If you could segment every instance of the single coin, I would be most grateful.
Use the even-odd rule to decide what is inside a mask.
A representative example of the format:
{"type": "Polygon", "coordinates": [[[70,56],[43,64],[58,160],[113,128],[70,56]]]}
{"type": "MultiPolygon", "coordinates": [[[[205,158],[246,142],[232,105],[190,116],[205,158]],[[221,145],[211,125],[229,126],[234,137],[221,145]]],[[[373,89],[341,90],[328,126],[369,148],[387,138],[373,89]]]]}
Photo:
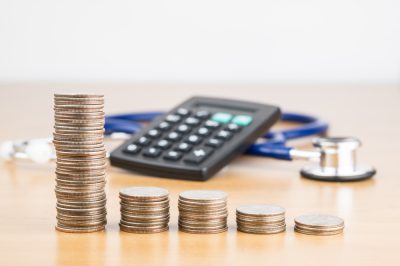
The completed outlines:
{"type": "Polygon", "coordinates": [[[62,225],[58,225],[54,228],[56,228],[56,230],[67,233],[88,233],[93,232],[102,231],[106,228],[105,227],[104,225],[99,226],[87,227],[66,227],[62,225]]]}
{"type": "Polygon", "coordinates": [[[299,228],[296,225],[294,229],[294,231],[300,233],[310,235],[323,236],[327,236],[339,234],[343,233],[343,228],[339,230],[329,231],[322,231],[310,230],[306,230],[299,228]]]}
{"type": "Polygon", "coordinates": [[[319,228],[317,227],[336,227],[344,225],[344,220],[339,217],[331,215],[319,214],[309,214],[307,215],[302,215],[295,218],[295,223],[300,225],[319,228]]]}
{"type": "Polygon", "coordinates": [[[227,205],[226,201],[222,204],[219,203],[217,204],[212,203],[208,204],[196,204],[182,203],[180,200],[178,203],[178,208],[184,209],[205,210],[205,209],[210,210],[216,210],[223,209],[227,207],[227,205]]]}
{"type": "Polygon", "coordinates": [[[189,207],[198,208],[196,209],[209,208],[225,208],[227,205],[227,200],[225,199],[221,200],[201,201],[197,201],[195,200],[191,201],[179,199],[178,202],[178,206],[189,207]]]}
{"type": "Polygon", "coordinates": [[[259,204],[251,204],[247,205],[243,205],[237,208],[237,213],[248,216],[269,216],[280,215],[284,215],[285,211],[283,207],[275,205],[259,204]]]}
{"type": "Polygon", "coordinates": [[[273,223],[267,222],[245,222],[238,220],[237,221],[237,225],[251,227],[273,227],[285,225],[285,220],[282,220],[278,222],[271,222],[273,223]]]}
{"type": "Polygon", "coordinates": [[[86,227],[101,226],[105,226],[107,222],[106,220],[102,220],[96,221],[97,220],[91,221],[79,221],[81,222],[73,221],[63,220],[59,219],[58,221],[58,225],[61,225],[65,227],[82,227],[82,228],[86,227]]]}
{"type": "Polygon", "coordinates": [[[158,187],[128,187],[120,190],[120,194],[122,197],[133,198],[140,200],[144,200],[148,201],[157,200],[160,198],[163,198],[168,197],[169,193],[166,189],[158,187]]]}
{"type": "Polygon", "coordinates": [[[237,216],[236,218],[237,222],[250,223],[276,223],[280,222],[285,221],[285,217],[271,218],[264,218],[254,219],[245,217],[241,217],[237,216]]]}
{"type": "Polygon", "coordinates": [[[121,215],[121,220],[128,221],[128,222],[143,223],[168,223],[170,219],[170,217],[168,216],[164,218],[160,219],[149,219],[135,218],[131,218],[125,215],[121,215]]]}
{"type": "Polygon", "coordinates": [[[130,212],[135,213],[146,214],[144,213],[153,214],[168,213],[169,211],[169,207],[159,208],[134,208],[123,206],[121,206],[121,211],[124,212],[130,212]]]}
{"type": "Polygon", "coordinates": [[[188,190],[188,191],[181,192],[179,196],[182,200],[193,201],[203,201],[208,202],[206,201],[224,200],[227,198],[227,194],[225,192],[216,190],[188,190]]]}
{"type": "Polygon", "coordinates": [[[189,233],[200,234],[213,234],[222,233],[227,231],[228,227],[223,228],[219,229],[215,229],[195,230],[187,228],[180,226],[179,225],[179,230],[183,232],[189,233]]]}
{"type": "Polygon", "coordinates": [[[296,228],[303,230],[318,231],[322,231],[326,232],[331,231],[342,230],[344,229],[344,225],[329,227],[315,227],[305,226],[297,224],[296,223],[296,228]]]}
{"type": "Polygon", "coordinates": [[[148,229],[134,228],[120,224],[120,228],[122,232],[123,231],[129,233],[147,234],[154,233],[160,233],[168,230],[170,228],[167,226],[163,228],[153,229],[148,229]]]}
{"type": "Polygon", "coordinates": [[[183,226],[186,226],[191,227],[189,226],[198,227],[219,227],[228,225],[226,220],[212,221],[202,222],[198,221],[190,222],[186,220],[178,220],[179,224],[183,226]]]}
{"type": "Polygon", "coordinates": [[[244,233],[259,234],[274,234],[283,232],[286,230],[286,226],[282,226],[282,227],[271,229],[252,229],[245,227],[238,227],[237,230],[244,233]]]}
{"type": "Polygon", "coordinates": [[[57,219],[71,220],[78,221],[97,220],[102,220],[106,219],[106,217],[107,213],[103,213],[94,215],[81,215],[83,214],[75,215],[61,213],[57,213],[57,219]]]}
{"type": "Polygon", "coordinates": [[[162,221],[160,222],[135,222],[122,219],[121,218],[120,223],[129,226],[143,227],[147,228],[158,227],[164,227],[168,225],[169,220],[162,221]]]}
{"type": "Polygon", "coordinates": [[[148,202],[144,201],[128,200],[121,198],[121,205],[125,205],[128,206],[135,208],[135,207],[140,208],[160,208],[169,207],[169,200],[167,197],[165,200],[159,201],[152,201],[148,202]]]}
{"type": "Polygon", "coordinates": [[[98,94],[91,94],[73,93],[55,93],[54,96],[55,99],[70,98],[98,98],[103,99],[104,97],[104,95],[98,94]]]}

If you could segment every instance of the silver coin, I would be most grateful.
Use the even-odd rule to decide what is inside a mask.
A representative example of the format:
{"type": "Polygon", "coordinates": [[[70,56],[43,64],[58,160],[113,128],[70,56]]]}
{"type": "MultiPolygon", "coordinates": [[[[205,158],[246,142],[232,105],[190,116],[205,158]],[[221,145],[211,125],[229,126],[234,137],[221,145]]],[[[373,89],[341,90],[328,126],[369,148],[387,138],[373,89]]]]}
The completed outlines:
{"type": "Polygon", "coordinates": [[[200,204],[184,203],[181,201],[179,201],[178,204],[178,208],[187,209],[204,210],[204,209],[215,210],[222,209],[226,208],[227,204],[226,201],[222,203],[216,203],[218,204],[213,203],[205,204],[204,203],[200,204]]]}
{"type": "Polygon", "coordinates": [[[227,198],[227,194],[225,192],[216,190],[188,190],[190,191],[185,191],[181,193],[180,193],[179,197],[184,200],[195,201],[206,201],[224,200],[227,198]]]}
{"type": "Polygon", "coordinates": [[[243,233],[260,234],[274,234],[283,232],[287,229],[286,228],[285,226],[281,227],[272,229],[252,229],[244,227],[238,227],[237,230],[243,232],[243,233]]]}
{"type": "Polygon", "coordinates": [[[295,218],[295,223],[301,225],[318,228],[321,227],[336,227],[344,225],[344,220],[339,217],[331,215],[321,214],[309,214],[307,215],[302,215],[295,218]]]}
{"type": "Polygon", "coordinates": [[[162,207],[168,207],[169,205],[169,199],[167,198],[163,199],[165,200],[155,201],[140,201],[129,199],[129,200],[120,197],[121,199],[121,204],[126,205],[128,205],[134,207],[148,208],[155,207],[161,208],[162,207]]]}
{"type": "Polygon", "coordinates": [[[168,197],[169,193],[167,189],[156,187],[128,187],[120,190],[120,194],[122,197],[133,198],[143,200],[147,200],[151,201],[152,200],[156,200],[160,198],[163,198],[168,197]]]}
{"type": "Polygon", "coordinates": [[[96,98],[103,99],[104,97],[104,95],[100,94],[91,94],[73,93],[55,93],[54,95],[54,99],[71,98],[75,99],[78,98],[96,98]]]}
{"type": "Polygon", "coordinates": [[[169,214],[166,215],[161,218],[155,218],[153,219],[143,216],[140,215],[135,217],[129,215],[123,214],[121,214],[121,219],[119,220],[123,221],[122,220],[127,222],[136,223],[146,224],[147,223],[151,224],[152,223],[162,223],[169,222],[170,218],[169,214]]]}
{"type": "Polygon", "coordinates": [[[83,220],[97,220],[105,219],[107,214],[105,211],[105,213],[95,214],[96,215],[90,214],[91,215],[83,214],[77,214],[79,215],[73,214],[64,213],[60,212],[62,213],[57,213],[57,219],[68,220],[82,221],[83,220]]]}
{"type": "Polygon", "coordinates": [[[237,213],[240,214],[248,216],[269,216],[280,215],[284,215],[285,211],[283,207],[275,205],[259,204],[250,204],[248,205],[243,205],[237,208],[237,213]]]}
{"type": "Polygon", "coordinates": [[[147,234],[152,233],[160,233],[168,230],[170,228],[167,226],[162,228],[148,229],[134,227],[128,226],[121,224],[120,225],[121,232],[122,231],[129,233],[147,234]]]}
{"type": "Polygon", "coordinates": [[[227,231],[228,227],[226,227],[219,229],[191,229],[184,227],[180,226],[179,229],[180,231],[188,233],[201,234],[213,234],[222,233],[227,231]]]}
{"type": "Polygon", "coordinates": [[[307,226],[296,224],[295,226],[300,229],[304,230],[319,231],[333,231],[340,230],[344,229],[344,224],[339,226],[325,227],[313,227],[307,226]]]}
{"type": "Polygon", "coordinates": [[[253,219],[251,216],[250,218],[237,216],[236,217],[237,222],[250,223],[275,223],[280,222],[285,220],[285,217],[280,217],[282,216],[275,218],[261,218],[253,219]]]}
{"type": "Polygon", "coordinates": [[[56,228],[56,230],[67,233],[88,233],[100,231],[106,230],[104,225],[100,226],[86,227],[69,227],[57,225],[55,228],[56,228]]]}
{"type": "Polygon", "coordinates": [[[296,225],[294,228],[295,232],[296,232],[309,235],[323,236],[327,236],[340,234],[343,233],[343,228],[341,229],[330,231],[312,230],[306,230],[299,228],[296,225]]]}

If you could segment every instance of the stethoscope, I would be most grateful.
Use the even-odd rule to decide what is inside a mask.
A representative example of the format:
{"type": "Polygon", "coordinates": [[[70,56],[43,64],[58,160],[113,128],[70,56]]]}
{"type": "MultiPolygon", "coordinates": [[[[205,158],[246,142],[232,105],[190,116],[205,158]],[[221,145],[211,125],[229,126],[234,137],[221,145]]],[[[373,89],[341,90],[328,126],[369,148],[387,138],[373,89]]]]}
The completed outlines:
{"type": "MultiPolygon", "coordinates": [[[[286,143],[291,140],[312,136],[325,135],[328,129],[328,123],[314,116],[296,113],[286,113],[282,114],[281,121],[296,123],[300,124],[298,127],[289,129],[268,131],[259,141],[251,145],[245,153],[249,155],[268,157],[285,160],[304,159],[315,161],[319,161],[319,164],[315,164],[303,167],[300,172],[303,177],[317,180],[330,181],[353,181],[367,179],[373,176],[377,171],[371,166],[357,164],[356,151],[361,146],[361,142],[357,138],[351,137],[336,138],[334,137],[318,137],[313,140],[314,150],[302,150],[287,146],[286,143]]],[[[9,161],[20,159],[28,159],[38,163],[48,162],[55,159],[54,151],[51,145],[52,139],[32,139],[34,140],[11,141],[5,142],[0,145],[0,157],[9,161]]],[[[105,136],[113,139],[118,138],[124,138],[139,131],[143,128],[143,123],[149,122],[163,114],[162,112],[145,112],[141,113],[118,114],[106,116],[105,123],[105,136]]]]}

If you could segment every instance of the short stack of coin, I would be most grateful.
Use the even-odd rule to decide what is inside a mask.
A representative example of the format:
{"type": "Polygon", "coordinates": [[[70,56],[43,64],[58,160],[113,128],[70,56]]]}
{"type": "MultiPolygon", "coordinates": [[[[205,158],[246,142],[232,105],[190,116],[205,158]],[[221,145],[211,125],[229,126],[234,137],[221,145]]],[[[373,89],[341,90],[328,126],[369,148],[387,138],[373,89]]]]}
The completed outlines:
{"type": "Polygon", "coordinates": [[[241,232],[257,234],[270,234],[279,233],[285,231],[286,227],[285,218],[285,209],[282,207],[274,205],[258,204],[252,205],[243,205],[237,208],[236,212],[237,228],[241,232]]]}
{"type": "Polygon", "coordinates": [[[190,233],[220,233],[227,230],[227,218],[228,214],[227,207],[227,195],[225,192],[213,190],[191,190],[180,193],[178,205],[179,211],[179,230],[190,233]]]}
{"type": "Polygon", "coordinates": [[[157,187],[126,187],[128,188],[121,189],[119,194],[121,207],[121,214],[120,227],[122,231],[133,233],[156,233],[168,230],[168,225],[170,216],[169,213],[169,192],[165,189],[157,187]]]}
{"type": "Polygon", "coordinates": [[[317,214],[310,214],[308,215],[302,215],[295,218],[295,231],[299,233],[305,234],[322,236],[339,234],[343,232],[344,226],[344,220],[336,216],[331,215],[317,214]]]}
{"type": "Polygon", "coordinates": [[[104,189],[106,181],[106,153],[103,134],[104,128],[104,97],[100,95],[66,94],[54,94],[54,100],[55,122],[53,140],[57,156],[56,165],[56,184],[55,191],[57,199],[57,222],[56,229],[60,231],[77,233],[92,232],[104,230],[106,223],[106,195],[104,189]]]}

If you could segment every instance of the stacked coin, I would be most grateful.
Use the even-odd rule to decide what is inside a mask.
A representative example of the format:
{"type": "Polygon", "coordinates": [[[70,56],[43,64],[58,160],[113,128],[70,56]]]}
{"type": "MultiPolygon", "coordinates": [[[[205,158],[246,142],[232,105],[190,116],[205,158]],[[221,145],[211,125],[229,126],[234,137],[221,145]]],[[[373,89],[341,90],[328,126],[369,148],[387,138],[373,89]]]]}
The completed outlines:
{"type": "Polygon", "coordinates": [[[130,187],[121,189],[119,194],[121,207],[121,214],[120,227],[122,231],[134,233],[156,233],[168,230],[169,216],[169,193],[166,189],[155,187],[130,187]]]}
{"type": "Polygon", "coordinates": [[[59,94],[54,94],[54,100],[55,122],[53,140],[57,156],[56,165],[56,184],[55,191],[57,199],[57,222],[56,229],[65,232],[91,232],[104,230],[106,223],[106,195],[104,189],[106,181],[106,153],[103,136],[104,126],[104,99],[103,95],[59,94]]]}
{"type": "Polygon", "coordinates": [[[219,233],[227,230],[227,218],[228,214],[227,207],[227,195],[225,192],[212,190],[191,190],[180,193],[178,205],[179,211],[179,230],[190,233],[219,233]]]}
{"type": "Polygon", "coordinates": [[[258,204],[252,205],[243,205],[237,208],[236,212],[237,228],[240,232],[259,234],[272,234],[281,232],[285,231],[286,226],[285,221],[285,209],[279,206],[274,205],[258,204]]]}
{"type": "Polygon", "coordinates": [[[299,216],[295,218],[295,231],[300,233],[312,235],[317,235],[322,236],[339,234],[343,232],[344,226],[344,220],[336,216],[319,214],[311,214],[299,216]]]}

